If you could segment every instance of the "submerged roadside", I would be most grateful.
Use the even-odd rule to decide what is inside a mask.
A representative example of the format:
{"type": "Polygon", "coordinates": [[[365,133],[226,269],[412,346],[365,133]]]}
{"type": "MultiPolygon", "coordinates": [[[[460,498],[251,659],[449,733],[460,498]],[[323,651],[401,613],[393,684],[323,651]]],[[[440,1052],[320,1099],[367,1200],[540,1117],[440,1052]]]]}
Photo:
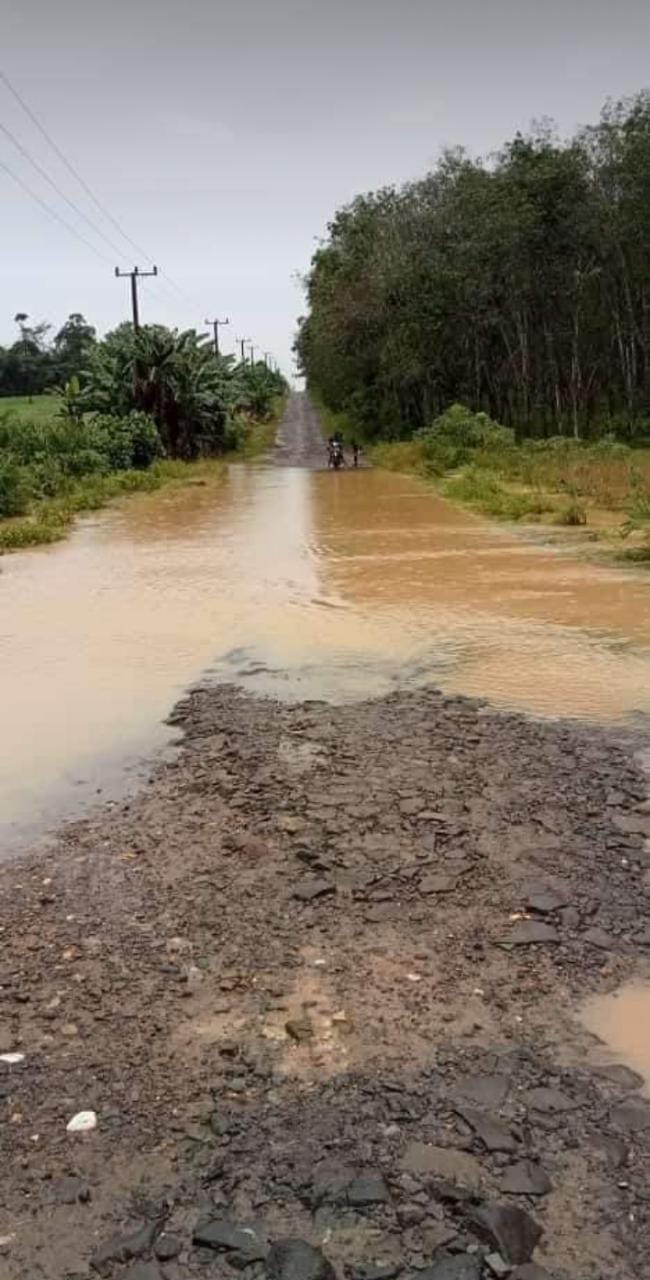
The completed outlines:
{"type": "Polygon", "coordinates": [[[263,419],[240,419],[234,445],[226,454],[189,461],[178,459],[155,459],[146,466],[112,470],[107,474],[93,474],[70,479],[63,492],[51,497],[43,496],[32,503],[28,515],[0,518],[0,554],[29,547],[54,543],[66,536],[78,515],[100,509],[114,500],[134,493],[151,492],[169,485],[216,483],[224,477],[226,462],[239,460],[246,461],[260,457],[273,446],[277,426],[283,415],[286,398],[278,398],[270,417],[263,419]]]}

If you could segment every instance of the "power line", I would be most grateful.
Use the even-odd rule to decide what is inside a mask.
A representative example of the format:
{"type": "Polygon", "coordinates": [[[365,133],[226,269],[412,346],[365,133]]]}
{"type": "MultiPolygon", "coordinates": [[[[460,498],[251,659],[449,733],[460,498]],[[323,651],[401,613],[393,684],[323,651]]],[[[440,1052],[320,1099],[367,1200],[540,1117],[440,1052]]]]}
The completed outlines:
{"type": "MultiPolygon", "coordinates": [[[[12,83],[4,70],[0,66],[0,79],[24,111],[62,163],[100,212],[112,225],[125,242],[140,256],[153,263],[154,255],[149,254],[129,236],[120,223],[103,203],[55,141],[35,113],[12,83]]],[[[118,249],[102,231],[58,188],[54,182],[4,126],[0,126],[35,167],[57,192],[110,246],[113,251],[124,257],[124,251],[118,249]]],[[[198,309],[196,300],[182,289],[173,278],[166,273],[159,272],[158,282],[159,286],[168,285],[190,305],[198,309]]]]}
{"type": "MultiPolygon", "coordinates": [[[[0,122],[0,131],[5,134],[17,149],[32,165],[36,171],[52,188],[56,193],[109,247],[116,254],[121,258],[125,257],[125,253],[103,230],[100,226],[85,214],[75,201],[71,200],[61,188],[40,164],[34,158],[9,128],[0,122]]],[[[169,305],[168,297],[156,289],[156,295],[169,305]]],[[[35,194],[30,189],[29,194],[37,198],[35,194]]],[[[49,206],[45,206],[51,213],[49,206]]],[[[84,243],[90,243],[84,239],[84,243]]],[[[27,185],[23,184],[28,191],[27,185]]],[[[17,176],[12,173],[13,178],[17,176]]]]}
{"type": "Polygon", "coordinates": [[[76,238],[80,241],[98,257],[112,266],[112,260],[83,235],[57,211],[50,206],[36,193],[30,187],[25,181],[0,159],[0,168],[10,176],[14,182],[24,190],[42,209],[63,226],[76,238]]]}
{"type": "Polygon", "coordinates": [[[52,188],[56,193],[96,234],[102,238],[111,249],[121,257],[125,256],[124,251],[117,246],[106,234],[99,225],[90,218],[74,201],[70,199],[54,180],[13,133],[9,128],[0,122],[0,130],[12,143],[16,148],[32,165],[37,172],[52,188]]]}
{"type": "MultiPolygon", "coordinates": [[[[0,66],[0,79],[21,107],[58,158],[103,216],[115,229],[125,242],[141,256],[153,263],[154,258],[131,238],[111,212],[102,202],[50,134],[9,78],[0,66]]],[[[68,197],[5,125],[0,125],[3,131],[40,174],[66,203],[121,257],[125,255],[96,223],[83,212],[75,202],[68,197]]],[[[190,305],[198,309],[196,300],[190,295],[166,272],[159,272],[158,286],[169,286],[190,305]]],[[[19,184],[53,216],[70,230],[73,230],[63,218],[59,217],[24,184],[19,184]]],[[[15,180],[20,181],[7,166],[3,166],[15,180]]],[[[73,232],[90,247],[90,243],[79,233],[73,232]]]]}
{"type": "Polygon", "coordinates": [[[56,143],[35,114],[11,82],[4,71],[0,67],[0,78],[58,157],[103,215],[114,227],[126,242],[141,256],[153,262],[152,257],[132,240],[123,229],[118,221],[103,204],[56,143]]]}

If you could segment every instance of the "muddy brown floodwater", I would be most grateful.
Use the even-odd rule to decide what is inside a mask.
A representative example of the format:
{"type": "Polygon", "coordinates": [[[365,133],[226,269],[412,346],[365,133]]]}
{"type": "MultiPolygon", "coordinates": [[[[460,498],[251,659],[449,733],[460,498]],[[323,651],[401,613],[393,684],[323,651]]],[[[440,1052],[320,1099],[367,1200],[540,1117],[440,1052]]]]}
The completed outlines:
{"type": "Polygon", "coordinates": [[[597,1050],[591,1055],[594,1061],[601,1059],[604,1064],[621,1060],[643,1077],[646,1093],[650,1093],[650,983],[634,980],[611,994],[592,996],[586,1003],[582,1012],[584,1026],[595,1035],[601,1043],[603,1051],[597,1050]]]}
{"type": "Polygon", "coordinates": [[[0,760],[0,828],[5,845],[75,807],[97,788],[110,793],[129,765],[170,739],[162,721],[183,688],[206,673],[273,696],[347,700],[432,681],[445,690],[483,696],[498,705],[553,716],[616,720],[650,712],[650,588],[643,574],[580,563],[567,549],[529,545],[508,529],[496,527],[447,504],[414,479],[377,471],[337,474],[295,468],[233,465],[223,480],[136,497],[79,524],[68,542],[2,560],[0,699],[5,723],[12,724],[11,747],[0,760]]]}

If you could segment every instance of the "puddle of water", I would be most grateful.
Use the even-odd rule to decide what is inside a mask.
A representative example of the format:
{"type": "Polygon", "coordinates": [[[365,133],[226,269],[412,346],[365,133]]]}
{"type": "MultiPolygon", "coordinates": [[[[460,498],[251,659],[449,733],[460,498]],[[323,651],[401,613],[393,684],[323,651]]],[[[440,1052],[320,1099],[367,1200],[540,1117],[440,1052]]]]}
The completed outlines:
{"type": "Polygon", "coordinates": [[[416,480],[377,471],[337,474],[294,469],[234,466],[224,481],[137,496],[80,524],[64,544],[4,558],[0,580],[0,699],[6,731],[0,764],[0,835],[39,825],[71,810],[96,787],[111,788],[128,763],[170,739],[161,722],[183,689],[207,672],[261,694],[346,700],[432,681],[447,690],[485,696],[496,703],[541,714],[611,719],[650,713],[650,583],[640,574],[577,562],[562,550],[524,544],[512,533],[445,504],[416,480]]]}
{"type": "Polygon", "coordinates": [[[603,1063],[621,1062],[642,1076],[645,1082],[645,1093],[650,1089],[650,983],[631,982],[613,994],[593,997],[588,1000],[581,1013],[581,1020],[586,1029],[599,1038],[606,1047],[602,1057],[603,1063]]]}

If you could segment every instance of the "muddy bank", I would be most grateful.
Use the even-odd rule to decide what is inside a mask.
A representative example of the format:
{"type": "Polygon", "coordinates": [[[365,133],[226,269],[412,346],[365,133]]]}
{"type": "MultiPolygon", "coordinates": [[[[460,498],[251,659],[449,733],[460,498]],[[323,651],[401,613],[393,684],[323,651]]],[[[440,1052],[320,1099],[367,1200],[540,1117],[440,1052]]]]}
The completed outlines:
{"type": "Polygon", "coordinates": [[[650,1275],[650,1108],[637,1077],[621,1067],[605,1074],[590,1061],[592,1041],[572,1015],[585,994],[613,988],[646,963],[649,819],[646,778],[634,754],[642,744],[590,728],[537,723],[427,690],[349,706],[275,704],[222,687],[193,692],[173,715],[184,745],[135,798],[70,825],[45,856],[24,859],[0,872],[3,971],[0,1052],[25,1055],[21,1063],[0,1062],[2,1184],[0,1226],[3,1276],[74,1280],[96,1274],[140,1280],[222,1276],[328,1277],[325,1263],[303,1251],[266,1253],[270,1242],[295,1235],[323,1250],[340,1277],[381,1280],[427,1272],[427,1280],[476,1280],[480,1277],[637,1280],[650,1275]],[[96,1113],[97,1127],[83,1136],[66,1133],[70,1118],[86,1109],[96,1113]]]}

